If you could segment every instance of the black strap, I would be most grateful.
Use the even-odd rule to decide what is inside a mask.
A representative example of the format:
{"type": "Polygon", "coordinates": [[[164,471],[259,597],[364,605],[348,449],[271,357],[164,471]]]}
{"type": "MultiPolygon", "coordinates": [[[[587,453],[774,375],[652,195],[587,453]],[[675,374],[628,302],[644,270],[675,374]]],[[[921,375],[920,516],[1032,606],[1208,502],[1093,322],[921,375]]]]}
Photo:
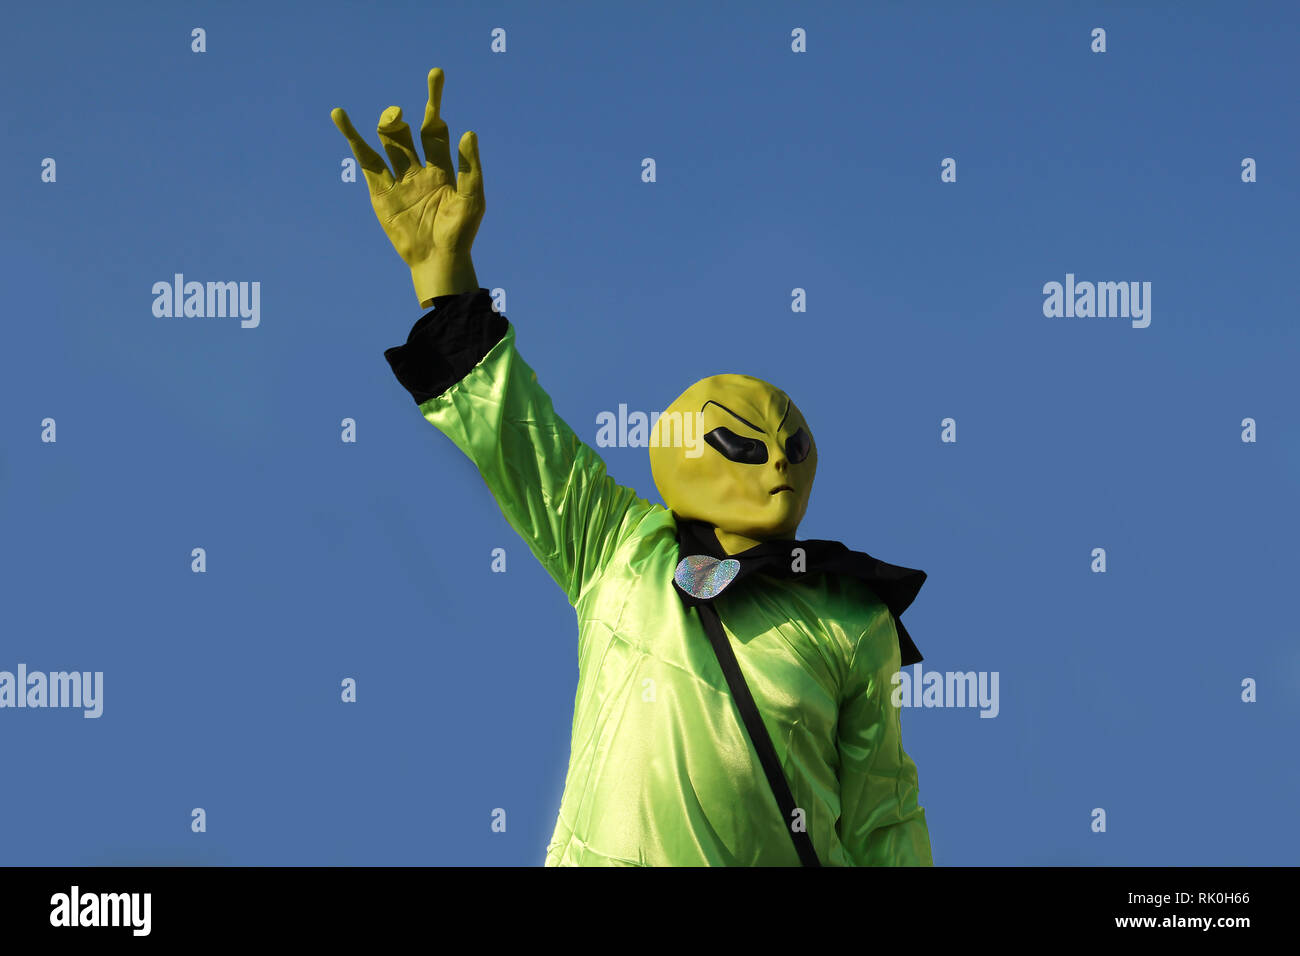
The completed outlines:
{"type": "Polygon", "coordinates": [[[802,865],[821,866],[807,830],[793,830],[795,802],[773,746],[722,626],[716,610],[710,602],[697,605],[701,621],[712,645],[750,738],[780,809],[802,865]]]}

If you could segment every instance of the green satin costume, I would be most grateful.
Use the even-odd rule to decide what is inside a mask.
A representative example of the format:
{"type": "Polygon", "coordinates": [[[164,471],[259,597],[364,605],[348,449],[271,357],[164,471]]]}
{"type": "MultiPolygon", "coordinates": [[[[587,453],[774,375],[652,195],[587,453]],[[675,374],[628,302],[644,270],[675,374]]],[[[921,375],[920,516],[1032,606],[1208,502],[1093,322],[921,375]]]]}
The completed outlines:
{"type": "MultiPolygon", "coordinates": [[[[673,513],[612,481],[601,458],[556,414],[536,375],[517,353],[514,325],[460,381],[418,405],[422,414],[474,461],[508,521],[563,590],[577,613],[579,667],[570,760],[558,818],[545,865],[799,865],[781,814],[731,699],[724,676],[694,612],[683,607],[671,583],[679,558],[673,513]]],[[[933,865],[925,812],[918,802],[917,768],[901,746],[900,711],[889,702],[901,654],[891,613],[865,583],[827,574],[790,580],[764,575],[762,585],[723,593],[714,601],[823,865],[933,865]]]]}

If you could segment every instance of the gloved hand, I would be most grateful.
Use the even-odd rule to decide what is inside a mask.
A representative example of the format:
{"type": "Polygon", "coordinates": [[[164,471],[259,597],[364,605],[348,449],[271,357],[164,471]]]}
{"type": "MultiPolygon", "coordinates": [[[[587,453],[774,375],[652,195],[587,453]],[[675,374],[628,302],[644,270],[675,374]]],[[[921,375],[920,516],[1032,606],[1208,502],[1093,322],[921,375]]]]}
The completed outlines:
{"type": "Polygon", "coordinates": [[[391,106],[382,113],[377,132],[392,165],[391,173],[381,157],[360,137],[343,109],[335,107],[330,116],[346,138],[363,172],[376,215],[397,252],[410,269],[415,290],[423,308],[428,308],[435,296],[471,291],[479,288],[469,251],[486,207],[476,133],[467,130],[458,144],[459,170],[454,173],[450,158],[448,126],[439,115],[444,74],[441,68],[433,68],[428,75],[429,96],[420,134],[427,164],[422,164],[415,150],[409,126],[402,119],[401,107],[391,106]]]}

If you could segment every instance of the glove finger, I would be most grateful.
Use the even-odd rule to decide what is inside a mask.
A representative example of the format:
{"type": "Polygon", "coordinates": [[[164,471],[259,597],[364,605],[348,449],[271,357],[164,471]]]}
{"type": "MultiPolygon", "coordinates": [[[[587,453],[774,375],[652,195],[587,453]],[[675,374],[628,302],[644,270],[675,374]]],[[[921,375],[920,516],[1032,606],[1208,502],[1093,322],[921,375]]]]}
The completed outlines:
{"type": "Polygon", "coordinates": [[[380,192],[392,187],[394,179],[381,156],[368,145],[355,129],[343,108],[335,108],[330,115],[336,126],[346,138],[367,182],[369,188],[372,193],[380,192]]]}
{"type": "Polygon", "coordinates": [[[444,80],[444,72],[439,68],[435,68],[429,72],[428,80],[429,94],[421,130],[421,144],[424,151],[425,162],[442,170],[448,183],[452,180],[454,172],[450,155],[448,126],[440,117],[440,103],[444,80]]]}
{"type": "Polygon", "coordinates": [[[390,106],[381,116],[377,129],[379,138],[392,165],[394,174],[398,181],[402,180],[411,168],[420,168],[421,164],[414,145],[410,128],[402,119],[401,107],[390,106]]]}
{"type": "Polygon", "coordinates": [[[459,170],[457,178],[457,193],[464,198],[484,201],[483,181],[477,137],[473,131],[467,131],[461,138],[458,149],[459,159],[459,170]]]}

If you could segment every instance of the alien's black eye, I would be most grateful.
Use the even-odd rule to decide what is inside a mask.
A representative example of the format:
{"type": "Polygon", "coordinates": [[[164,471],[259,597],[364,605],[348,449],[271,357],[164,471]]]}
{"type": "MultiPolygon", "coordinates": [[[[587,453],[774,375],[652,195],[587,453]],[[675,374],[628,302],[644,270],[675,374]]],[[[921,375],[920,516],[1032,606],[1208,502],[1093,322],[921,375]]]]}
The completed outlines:
{"type": "Polygon", "coordinates": [[[738,435],[726,427],[717,427],[704,436],[706,442],[730,460],[740,463],[753,464],[763,464],[769,459],[766,444],[759,440],[738,435]]]}
{"type": "Polygon", "coordinates": [[[811,449],[810,435],[801,427],[786,441],[786,453],[789,461],[793,464],[799,463],[806,459],[811,449]]]}

